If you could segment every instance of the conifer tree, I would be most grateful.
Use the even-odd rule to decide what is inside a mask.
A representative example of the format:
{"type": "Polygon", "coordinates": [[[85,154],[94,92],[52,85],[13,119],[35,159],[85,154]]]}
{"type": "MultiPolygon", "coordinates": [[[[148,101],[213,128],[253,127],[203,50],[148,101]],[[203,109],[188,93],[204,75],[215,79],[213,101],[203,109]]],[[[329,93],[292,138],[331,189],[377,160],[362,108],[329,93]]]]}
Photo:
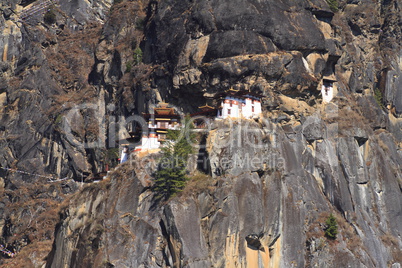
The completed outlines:
{"type": "Polygon", "coordinates": [[[193,125],[189,116],[187,116],[183,122],[183,126],[181,130],[168,130],[167,140],[162,148],[163,156],[155,175],[154,184],[154,190],[156,193],[156,198],[160,200],[165,200],[181,191],[185,186],[188,179],[186,175],[186,167],[189,154],[193,153],[193,149],[192,144],[196,138],[192,131],[193,125]]]}
{"type": "Polygon", "coordinates": [[[327,218],[326,223],[325,236],[329,238],[330,239],[336,239],[337,234],[338,232],[337,230],[338,228],[336,220],[332,213],[331,213],[329,217],[327,218]]]}

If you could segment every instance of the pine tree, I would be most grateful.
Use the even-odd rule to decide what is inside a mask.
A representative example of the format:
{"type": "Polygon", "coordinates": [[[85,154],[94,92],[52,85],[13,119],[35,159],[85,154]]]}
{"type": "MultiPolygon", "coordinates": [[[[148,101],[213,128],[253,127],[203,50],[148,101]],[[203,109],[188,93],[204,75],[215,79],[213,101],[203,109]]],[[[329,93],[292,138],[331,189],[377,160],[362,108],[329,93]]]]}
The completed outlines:
{"type": "Polygon", "coordinates": [[[338,232],[337,230],[338,228],[336,220],[332,213],[331,213],[329,217],[327,218],[326,223],[325,236],[330,239],[336,239],[337,234],[338,232]]]}
{"type": "Polygon", "coordinates": [[[188,115],[183,123],[183,127],[180,131],[176,130],[168,130],[167,138],[168,140],[162,148],[163,156],[155,175],[154,184],[154,190],[156,193],[156,198],[159,200],[165,200],[181,191],[185,186],[188,179],[186,175],[186,167],[189,154],[193,153],[193,149],[192,144],[195,139],[195,134],[191,131],[193,128],[190,117],[188,115]]]}
{"type": "Polygon", "coordinates": [[[185,174],[185,170],[179,167],[174,167],[172,168],[163,168],[159,169],[155,176],[155,181],[154,190],[157,194],[156,193],[156,198],[160,200],[165,200],[174,195],[180,192],[184,187],[186,183],[187,179],[185,174]]]}

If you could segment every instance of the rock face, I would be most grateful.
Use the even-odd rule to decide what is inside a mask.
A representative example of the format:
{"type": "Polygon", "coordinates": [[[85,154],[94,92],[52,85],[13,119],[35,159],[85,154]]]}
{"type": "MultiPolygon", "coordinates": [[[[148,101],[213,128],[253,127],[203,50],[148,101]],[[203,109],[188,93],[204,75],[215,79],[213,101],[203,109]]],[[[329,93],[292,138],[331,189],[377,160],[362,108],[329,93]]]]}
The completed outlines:
{"type": "MultiPolygon", "coordinates": [[[[354,128],[356,137],[337,135],[343,131],[334,133],[334,124],[322,125],[321,133],[314,138],[303,133],[302,125],[285,127],[274,124],[268,119],[263,122],[237,121],[229,129],[225,124],[217,127],[210,135],[208,146],[211,167],[214,179],[206,179],[211,184],[196,191],[187,189],[179,196],[164,204],[155,203],[152,191],[148,189],[149,175],[136,165],[144,160],[136,159],[120,167],[100,186],[92,186],[80,193],[63,213],[62,222],[58,228],[53,250],[48,263],[48,267],[59,267],[64,265],[81,267],[80,260],[85,257],[84,267],[90,266],[99,267],[102,259],[107,265],[134,267],[293,267],[320,267],[324,265],[331,267],[383,267],[400,262],[401,208],[402,201],[400,159],[390,134],[380,131],[368,134],[369,139],[360,141],[364,129],[354,128]],[[336,243],[324,237],[325,221],[331,211],[335,215],[339,226],[336,243]],[[257,135],[264,136],[268,142],[253,143],[254,149],[243,145],[255,140],[257,135]]],[[[331,116],[331,112],[325,111],[306,118],[305,122],[317,122],[319,116],[324,120],[331,116]]]]}
{"type": "MultiPolygon", "coordinates": [[[[23,217],[47,209],[37,201],[31,208],[29,200],[41,195],[56,212],[58,203],[77,190],[77,183],[87,174],[100,171],[107,150],[116,146],[116,141],[123,137],[132,114],[146,113],[151,105],[163,101],[171,103],[186,113],[196,112],[199,105],[213,104],[212,94],[231,88],[249,90],[263,95],[263,116],[257,121],[234,120],[215,122],[208,132],[206,146],[210,176],[205,175],[205,183],[191,181],[183,194],[164,203],[155,203],[151,187],[152,168],[138,168],[138,159],[117,169],[105,182],[89,186],[78,193],[60,209],[62,217],[56,229],[53,248],[47,259],[47,267],[325,267],[398,267],[401,263],[402,202],[401,145],[402,141],[401,46],[401,0],[377,2],[357,1],[339,1],[337,10],[324,0],[300,1],[283,0],[151,1],[61,1],[51,8],[56,20],[49,26],[34,10],[46,0],[27,1],[9,0],[2,3],[0,21],[2,60],[0,64],[0,167],[72,180],[54,187],[34,177],[1,169],[0,243],[13,245],[20,250],[35,248],[35,242],[53,241],[53,233],[39,237],[23,217]],[[335,215],[339,226],[337,241],[331,241],[324,237],[325,221],[331,212],[335,215]],[[330,104],[322,104],[321,88],[324,79],[334,81],[336,96],[330,104]],[[42,187],[53,194],[41,192],[42,187]]],[[[25,254],[33,266],[43,265],[43,258],[30,252],[25,254]]],[[[22,266],[26,265],[1,258],[6,265],[22,266]]]]}
{"type": "MultiPolygon", "coordinates": [[[[3,115],[1,121],[2,126],[8,126],[3,131],[3,139],[7,141],[2,149],[1,160],[1,166],[8,166],[18,159],[17,167],[21,169],[32,169],[25,161],[35,162],[35,167],[62,177],[82,174],[92,168],[91,163],[86,158],[86,148],[82,145],[92,140],[83,131],[79,131],[79,123],[72,125],[70,129],[75,134],[73,138],[62,132],[67,129],[62,123],[66,123],[63,117],[68,117],[68,100],[74,101],[75,95],[80,95],[81,101],[90,97],[86,80],[91,68],[93,64],[91,43],[93,36],[87,35],[84,41],[88,43],[84,45],[79,43],[72,45],[71,40],[82,38],[85,32],[96,31],[95,26],[88,26],[88,22],[93,21],[107,11],[111,4],[107,1],[96,1],[92,4],[98,8],[93,9],[84,1],[76,1],[74,9],[71,4],[61,4],[55,11],[57,24],[49,25],[43,24],[43,17],[38,20],[29,20],[41,12],[40,6],[47,1],[29,1],[33,4],[15,2],[2,3],[2,10],[12,10],[12,15],[1,17],[2,38],[1,49],[3,57],[2,66],[2,92],[5,96],[7,103],[1,107],[3,115]],[[75,94],[65,94],[71,90],[76,90],[75,94]],[[79,27],[82,32],[75,32],[79,27]],[[74,60],[73,52],[77,54],[74,60]]],[[[101,109],[100,105],[95,103],[97,111],[101,109]]]]}
{"type": "MultiPolygon", "coordinates": [[[[0,176],[2,180],[0,207],[0,244],[15,252],[25,248],[34,248],[34,255],[24,255],[18,260],[10,260],[9,266],[24,267],[41,266],[51,246],[55,225],[58,219],[57,213],[59,204],[64,198],[77,190],[77,185],[73,180],[49,183],[49,180],[61,180],[67,178],[78,178],[98,168],[101,149],[96,148],[88,148],[84,145],[99,140],[90,135],[87,126],[97,118],[90,118],[92,110],[101,111],[105,101],[88,101],[93,97],[103,93],[90,88],[87,79],[93,65],[93,37],[98,36],[100,14],[108,12],[111,3],[107,1],[94,1],[97,8],[93,9],[87,1],[75,1],[55,7],[56,23],[48,25],[43,22],[43,10],[37,8],[48,1],[2,1],[0,21],[1,82],[0,91],[1,96],[0,113],[0,176]],[[82,106],[84,111],[75,114],[70,109],[86,101],[92,105],[82,106]]],[[[2,267],[7,259],[2,254],[0,261],[2,267]]]]}

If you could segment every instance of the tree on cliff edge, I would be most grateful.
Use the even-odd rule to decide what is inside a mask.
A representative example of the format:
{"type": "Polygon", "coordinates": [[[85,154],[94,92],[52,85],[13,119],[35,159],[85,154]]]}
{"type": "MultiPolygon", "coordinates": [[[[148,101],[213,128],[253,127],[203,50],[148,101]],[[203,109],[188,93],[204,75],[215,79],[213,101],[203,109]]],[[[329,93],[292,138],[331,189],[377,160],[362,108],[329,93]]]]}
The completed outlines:
{"type": "Polygon", "coordinates": [[[185,186],[188,179],[186,173],[187,162],[189,154],[193,153],[193,149],[192,144],[196,138],[192,131],[193,125],[190,118],[187,116],[184,121],[182,129],[178,131],[176,130],[168,130],[167,136],[167,140],[162,148],[163,155],[161,161],[159,162],[158,169],[155,175],[153,188],[156,193],[157,200],[165,200],[181,191],[185,186]]]}

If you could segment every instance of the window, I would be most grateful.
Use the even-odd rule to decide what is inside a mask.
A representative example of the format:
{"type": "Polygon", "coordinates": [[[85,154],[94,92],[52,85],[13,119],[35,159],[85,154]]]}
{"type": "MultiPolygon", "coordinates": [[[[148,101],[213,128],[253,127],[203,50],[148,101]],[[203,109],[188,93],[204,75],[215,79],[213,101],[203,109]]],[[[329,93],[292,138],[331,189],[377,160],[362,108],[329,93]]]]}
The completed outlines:
{"type": "Polygon", "coordinates": [[[158,122],[157,125],[158,128],[168,128],[168,122],[158,122]]]}
{"type": "Polygon", "coordinates": [[[254,106],[250,107],[252,108],[252,113],[256,112],[255,111],[254,106]]]}
{"type": "Polygon", "coordinates": [[[231,109],[228,109],[228,115],[232,114],[231,113],[231,109]]]}

